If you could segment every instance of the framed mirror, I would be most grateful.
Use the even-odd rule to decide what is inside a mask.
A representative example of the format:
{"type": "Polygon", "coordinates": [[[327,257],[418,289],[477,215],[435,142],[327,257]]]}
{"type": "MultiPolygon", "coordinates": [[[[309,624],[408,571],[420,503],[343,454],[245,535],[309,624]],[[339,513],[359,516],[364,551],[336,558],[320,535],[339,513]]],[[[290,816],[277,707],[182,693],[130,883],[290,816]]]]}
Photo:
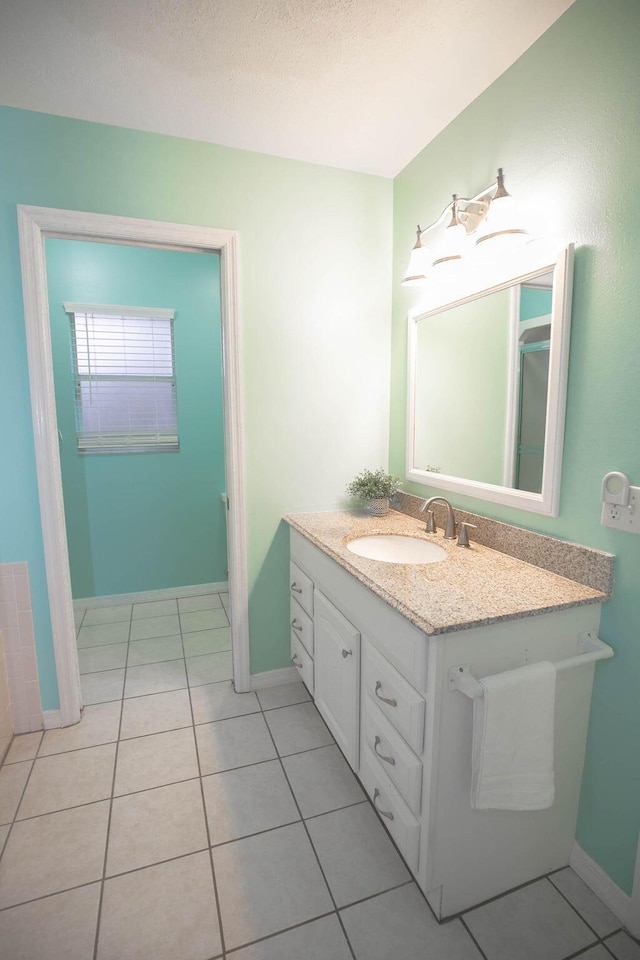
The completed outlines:
{"type": "Polygon", "coordinates": [[[509,277],[454,300],[438,303],[409,317],[407,480],[551,516],[558,516],[569,348],[573,254],[573,245],[568,245],[552,256],[534,262],[521,259],[509,277]]]}

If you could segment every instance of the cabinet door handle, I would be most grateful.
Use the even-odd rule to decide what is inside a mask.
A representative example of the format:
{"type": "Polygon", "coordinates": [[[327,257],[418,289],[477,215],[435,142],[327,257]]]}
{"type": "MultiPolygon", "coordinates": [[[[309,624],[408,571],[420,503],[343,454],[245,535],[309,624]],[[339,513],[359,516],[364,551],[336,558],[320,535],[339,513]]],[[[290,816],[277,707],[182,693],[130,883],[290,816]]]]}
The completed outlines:
{"type": "Polygon", "coordinates": [[[346,648],[342,648],[342,656],[345,660],[348,656],[352,655],[352,650],[347,650],[346,648]]]}
{"type": "Polygon", "coordinates": [[[379,758],[387,763],[394,766],[396,762],[394,758],[384,755],[379,752],[378,747],[381,742],[381,738],[378,736],[376,736],[374,742],[374,751],[379,758]]]}
{"type": "Polygon", "coordinates": [[[378,805],[377,801],[380,795],[378,788],[374,788],[373,802],[380,815],[390,820],[394,820],[394,816],[392,812],[382,810],[378,805]]]}
{"type": "Polygon", "coordinates": [[[291,622],[291,624],[292,628],[300,632],[302,632],[303,631],[303,627],[297,623],[297,619],[295,617],[291,622]]]}
{"type": "Polygon", "coordinates": [[[382,683],[379,681],[377,681],[375,687],[375,694],[378,699],[390,706],[395,707],[397,706],[397,701],[394,699],[390,699],[383,696],[379,693],[382,687],[382,683]]]}
{"type": "Polygon", "coordinates": [[[297,586],[296,582],[295,581],[291,583],[291,589],[292,591],[300,594],[303,592],[301,588],[297,586]]]}
{"type": "Polygon", "coordinates": [[[291,661],[296,667],[301,668],[304,666],[295,654],[291,657],[291,661]]]}

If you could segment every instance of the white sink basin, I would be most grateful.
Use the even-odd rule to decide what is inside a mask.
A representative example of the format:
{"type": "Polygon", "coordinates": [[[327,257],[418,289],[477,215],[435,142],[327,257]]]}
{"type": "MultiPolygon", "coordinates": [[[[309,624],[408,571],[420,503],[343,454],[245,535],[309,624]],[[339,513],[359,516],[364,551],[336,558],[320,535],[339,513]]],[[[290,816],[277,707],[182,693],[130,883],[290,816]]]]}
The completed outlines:
{"type": "Polygon", "coordinates": [[[389,534],[391,535],[382,535],[363,536],[348,542],[345,546],[353,553],[363,557],[388,563],[423,564],[439,562],[446,558],[447,552],[439,546],[428,541],[407,536],[389,534]]]}

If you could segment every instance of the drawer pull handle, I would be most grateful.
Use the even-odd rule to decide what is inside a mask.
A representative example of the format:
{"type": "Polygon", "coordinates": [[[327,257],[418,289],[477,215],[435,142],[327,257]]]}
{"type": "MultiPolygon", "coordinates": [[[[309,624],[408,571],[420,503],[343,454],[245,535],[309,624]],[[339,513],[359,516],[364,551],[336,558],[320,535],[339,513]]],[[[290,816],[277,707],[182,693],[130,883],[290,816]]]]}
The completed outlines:
{"type": "Polygon", "coordinates": [[[291,658],[291,662],[298,668],[302,668],[303,666],[302,662],[298,659],[297,655],[294,654],[291,658]]]}
{"type": "Polygon", "coordinates": [[[391,765],[395,765],[395,758],[384,755],[379,752],[378,747],[381,742],[381,738],[378,736],[376,736],[374,742],[374,751],[379,758],[387,763],[391,765]]]}
{"type": "Polygon", "coordinates": [[[373,802],[380,815],[390,820],[394,820],[394,816],[392,812],[382,810],[377,804],[377,800],[380,795],[378,788],[374,788],[373,802]]]}
{"type": "Polygon", "coordinates": [[[352,650],[347,650],[346,648],[342,648],[342,656],[345,660],[348,656],[352,655],[352,650]]]}
{"type": "Polygon", "coordinates": [[[379,692],[382,687],[382,683],[379,681],[377,681],[375,687],[375,694],[377,698],[386,704],[393,707],[397,707],[397,701],[394,699],[390,699],[382,696],[379,692]]]}
{"type": "Polygon", "coordinates": [[[303,592],[301,588],[297,586],[296,582],[294,581],[291,585],[291,590],[296,593],[301,594],[303,592]]]}
{"type": "Polygon", "coordinates": [[[297,619],[295,617],[291,622],[291,624],[292,628],[300,632],[302,632],[303,631],[303,627],[297,623],[297,619]]]}

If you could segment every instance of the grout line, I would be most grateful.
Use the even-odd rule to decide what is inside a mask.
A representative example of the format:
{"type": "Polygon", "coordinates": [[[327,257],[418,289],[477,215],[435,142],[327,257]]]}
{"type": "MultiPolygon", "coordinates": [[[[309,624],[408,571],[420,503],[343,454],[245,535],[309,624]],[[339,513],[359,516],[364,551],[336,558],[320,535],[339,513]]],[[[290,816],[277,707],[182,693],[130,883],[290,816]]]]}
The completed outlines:
{"type": "Polygon", "coordinates": [[[16,822],[22,822],[17,820],[17,816],[31,778],[35,764],[35,758],[29,762],[31,762],[31,766],[26,779],[17,804],[16,805],[12,819],[9,824],[3,824],[3,826],[10,826],[2,848],[0,852],[0,862],[7,849],[13,828],[16,822]]]}
{"type": "MultiPolygon", "coordinates": [[[[199,778],[201,804],[208,847],[210,867],[213,886],[222,955],[224,956],[226,952],[221,906],[218,891],[218,886],[213,855],[207,810],[204,792],[203,778],[198,741],[196,736],[191,687],[187,686],[192,723],[192,734],[195,747],[199,778]]],[[[184,640],[182,633],[181,615],[178,608],[178,618],[184,653],[184,640]]],[[[186,656],[185,659],[185,674],[186,672],[186,656]]]]}
{"type": "Polygon", "coordinates": [[[274,933],[269,934],[257,939],[242,944],[233,948],[226,953],[228,958],[239,951],[258,944],[265,943],[276,938],[282,934],[307,926],[321,919],[337,915],[337,911],[333,910],[319,915],[309,919],[285,928],[274,933]]]}
{"type": "MultiPolygon", "coordinates": [[[[550,882],[553,888],[567,903],[600,942],[602,939],[593,926],[564,893],[564,892],[553,883],[551,876],[547,875],[546,879],[550,882]]],[[[617,932],[617,930],[611,931],[611,935],[617,932]]],[[[567,868],[561,868],[562,871],[567,868]]],[[[617,929],[623,929],[621,927],[617,929]]]]}
{"type": "Polygon", "coordinates": [[[277,753],[281,769],[300,817],[302,825],[314,855],[338,920],[353,960],[357,960],[353,946],[352,946],[342,919],[339,913],[336,901],[327,879],[324,869],[317,851],[314,845],[307,825],[302,815],[301,809],[285,768],[282,757],[280,756],[275,739],[269,725],[264,716],[264,711],[262,711],[264,721],[277,753]]]}
{"type": "MultiPolygon", "coordinates": [[[[127,657],[125,661],[125,671],[123,682],[118,731],[118,738],[116,742],[108,813],[102,876],[100,886],[94,945],[93,958],[97,960],[99,937],[102,913],[109,847],[112,815],[113,809],[115,784],[118,761],[119,744],[124,704],[124,697],[129,646],[127,646],[127,657]]],[[[133,607],[130,612],[128,642],[130,642],[133,607]]]]}
{"type": "MultiPolygon", "coordinates": [[[[480,945],[478,941],[472,932],[467,924],[463,915],[461,915],[457,918],[460,921],[463,928],[464,929],[484,960],[488,960],[487,956],[480,945]]],[[[438,921],[439,923],[442,921],[438,921]]]]}

